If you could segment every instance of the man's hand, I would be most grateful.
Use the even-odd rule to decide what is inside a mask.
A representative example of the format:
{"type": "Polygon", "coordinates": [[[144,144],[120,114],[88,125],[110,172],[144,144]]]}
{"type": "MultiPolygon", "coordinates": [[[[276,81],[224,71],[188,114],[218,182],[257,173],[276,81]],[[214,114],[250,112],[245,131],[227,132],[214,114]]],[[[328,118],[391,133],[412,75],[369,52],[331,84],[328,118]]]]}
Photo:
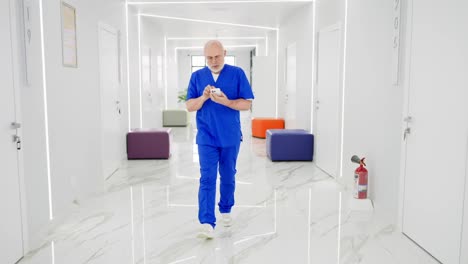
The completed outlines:
{"type": "Polygon", "coordinates": [[[250,100],[240,99],[231,100],[221,91],[220,95],[214,93],[210,94],[210,97],[212,101],[220,104],[233,109],[236,110],[249,110],[251,106],[251,102],[250,100]]]}
{"type": "Polygon", "coordinates": [[[204,90],[202,95],[200,97],[196,98],[188,99],[190,100],[186,101],[186,107],[189,112],[197,111],[198,110],[203,106],[204,102],[210,98],[211,90],[211,88],[215,88],[213,86],[207,85],[204,90]]]}
{"type": "Polygon", "coordinates": [[[211,89],[216,87],[209,85],[208,84],[205,88],[203,93],[202,96],[205,100],[210,98],[211,93],[211,89]]]}
{"type": "Polygon", "coordinates": [[[220,92],[221,94],[219,95],[214,93],[210,93],[210,96],[211,100],[215,102],[229,107],[230,100],[229,99],[221,90],[220,92]]]}

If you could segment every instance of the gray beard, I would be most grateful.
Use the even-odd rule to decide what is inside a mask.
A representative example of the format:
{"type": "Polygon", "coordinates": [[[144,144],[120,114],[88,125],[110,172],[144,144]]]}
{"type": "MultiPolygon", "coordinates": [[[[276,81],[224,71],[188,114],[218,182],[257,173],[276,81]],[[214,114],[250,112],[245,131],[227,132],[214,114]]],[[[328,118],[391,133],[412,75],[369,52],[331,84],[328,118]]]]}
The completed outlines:
{"type": "Polygon", "coordinates": [[[209,66],[208,67],[212,73],[214,73],[219,74],[222,70],[224,67],[224,63],[219,70],[220,71],[216,72],[209,66]]]}

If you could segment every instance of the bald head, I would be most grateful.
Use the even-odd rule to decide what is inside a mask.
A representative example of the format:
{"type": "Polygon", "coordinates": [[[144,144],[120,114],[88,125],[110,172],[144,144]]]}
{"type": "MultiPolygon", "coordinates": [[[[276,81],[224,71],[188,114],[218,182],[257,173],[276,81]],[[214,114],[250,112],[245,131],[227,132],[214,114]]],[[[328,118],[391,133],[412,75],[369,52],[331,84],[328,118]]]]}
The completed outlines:
{"type": "Polygon", "coordinates": [[[224,49],[223,45],[220,41],[216,40],[209,40],[209,41],[205,43],[204,50],[206,54],[207,49],[214,48],[220,49],[224,51],[224,49]]]}
{"type": "Polygon", "coordinates": [[[209,69],[214,73],[219,73],[222,69],[224,65],[224,58],[226,54],[226,52],[221,42],[217,40],[210,40],[205,44],[204,49],[204,53],[209,69]]]}

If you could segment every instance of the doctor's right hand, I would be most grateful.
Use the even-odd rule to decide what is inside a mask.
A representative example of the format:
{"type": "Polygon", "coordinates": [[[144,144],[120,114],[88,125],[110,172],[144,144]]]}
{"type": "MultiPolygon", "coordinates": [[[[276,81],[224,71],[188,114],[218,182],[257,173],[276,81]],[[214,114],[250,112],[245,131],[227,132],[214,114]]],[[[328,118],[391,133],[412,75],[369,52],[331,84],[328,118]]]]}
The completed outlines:
{"type": "Polygon", "coordinates": [[[211,89],[214,88],[213,86],[209,85],[207,85],[204,90],[203,93],[203,95],[201,95],[205,98],[203,99],[209,99],[211,94],[211,89]]]}

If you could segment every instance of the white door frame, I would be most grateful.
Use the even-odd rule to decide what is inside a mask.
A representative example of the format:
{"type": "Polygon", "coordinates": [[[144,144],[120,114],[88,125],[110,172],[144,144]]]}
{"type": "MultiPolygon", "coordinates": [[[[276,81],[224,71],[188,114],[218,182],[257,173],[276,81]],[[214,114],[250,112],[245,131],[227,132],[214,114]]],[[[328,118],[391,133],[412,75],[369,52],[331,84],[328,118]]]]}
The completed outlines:
{"type": "MultiPolygon", "coordinates": [[[[18,14],[24,14],[22,1],[10,0],[12,19],[11,18],[12,34],[11,38],[12,44],[13,68],[13,77],[15,81],[15,95],[16,117],[17,122],[23,123],[23,119],[21,113],[22,106],[21,103],[21,85],[26,83],[26,62],[21,58],[24,58],[24,49],[22,52],[21,48],[24,44],[24,34],[22,24],[19,20],[23,21],[23,17],[18,14]]],[[[18,164],[19,180],[21,200],[21,210],[23,233],[23,256],[30,250],[30,242],[28,225],[27,221],[28,217],[26,205],[26,188],[24,170],[24,162],[23,151],[18,151],[18,164]]],[[[23,139],[22,129],[18,130],[18,135],[23,139]]]]}
{"type": "MultiPolygon", "coordinates": [[[[399,85],[403,86],[403,92],[404,96],[403,101],[403,111],[402,109],[403,116],[409,116],[409,90],[410,84],[409,79],[411,60],[412,26],[412,0],[408,0],[406,1],[401,1],[402,6],[401,7],[401,14],[400,24],[400,28],[404,30],[404,34],[400,34],[400,55],[399,80],[399,85]]],[[[398,203],[397,230],[402,233],[403,225],[404,190],[405,186],[404,183],[406,167],[406,141],[401,140],[400,169],[398,203]]],[[[407,122],[404,127],[406,128],[407,122]]]]}
{"type": "MultiPolygon", "coordinates": [[[[101,56],[100,51],[100,30],[104,30],[117,36],[117,40],[119,43],[117,43],[118,54],[117,55],[118,78],[118,82],[121,83],[120,68],[120,45],[119,31],[114,27],[100,21],[98,24],[98,51],[99,57],[101,56]]],[[[104,90],[102,86],[102,81],[100,80],[100,100],[101,106],[100,110],[101,112],[100,116],[101,120],[101,127],[100,131],[101,139],[101,167],[102,179],[104,180],[110,175],[104,175],[104,161],[103,157],[104,149],[104,132],[103,121],[105,117],[102,106],[103,108],[105,98],[104,97],[104,90]]],[[[121,162],[123,158],[123,149],[119,146],[119,150],[120,162],[121,162]]],[[[121,122],[119,120],[119,125],[120,129],[119,134],[121,135],[123,131],[121,122]]],[[[120,91],[117,92],[120,101],[120,91]]],[[[100,78],[102,73],[100,71],[100,78]]]]}
{"type": "MultiPolygon", "coordinates": [[[[23,29],[21,21],[24,18],[21,16],[23,8],[22,1],[8,0],[9,4],[11,36],[11,48],[13,81],[15,108],[15,120],[12,120],[22,125],[21,104],[21,87],[24,83],[26,66],[23,59],[24,55],[22,50],[24,38],[23,29]]],[[[26,196],[25,180],[24,175],[24,160],[22,151],[18,151],[17,154],[18,170],[20,199],[22,228],[23,256],[29,249],[29,244],[30,242],[28,234],[29,233],[27,221],[26,196]]],[[[22,128],[17,129],[17,135],[22,138],[22,128]]]]}
{"type": "MultiPolygon", "coordinates": [[[[344,89],[343,80],[343,66],[344,46],[345,48],[344,41],[345,41],[343,36],[344,32],[342,32],[342,22],[337,22],[337,23],[324,27],[318,31],[316,35],[315,63],[314,82],[313,87],[314,85],[314,101],[311,103],[313,107],[313,134],[317,134],[317,106],[318,86],[319,60],[319,47],[320,35],[323,33],[330,32],[338,30],[341,32],[340,37],[340,70],[339,68],[340,81],[339,79],[340,86],[338,102],[340,102],[338,106],[338,129],[339,129],[337,141],[337,146],[340,146],[338,150],[337,157],[337,166],[336,179],[342,178],[341,177],[339,169],[342,161],[341,153],[342,145],[342,118],[343,120],[342,112],[343,93],[344,89]]],[[[314,147],[314,156],[317,154],[314,147]]]]}
{"type": "MultiPolygon", "coordinates": [[[[21,113],[22,106],[21,101],[21,87],[26,81],[26,64],[24,59],[24,50],[20,49],[24,46],[25,37],[23,24],[22,22],[23,18],[20,14],[24,14],[23,9],[24,7],[22,1],[10,0],[10,9],[12,34],[11,38],[12,42],[13,71],[15,84],[14,86],[15,92],[15,100],[16,116],[17,122],[22,124],[23,119],[21,113]]],[[[21,201],[22,225],[23,247],[23,256],[30,250],[30,240],[27,220],[28,218],[26,202],[26,190],[24,170],[24,160],[23,151],[18,151],[18,166],[21,201]]],[[[22,131],[20,128],[17,133],[23,139],[22,131]]]]}
{"type": "MultiPolygon", "coordinates": [[[[399,182],[398,203],[397,212],[396,231],[403,233],[404,205],[405,181],[406,172],[407,148],[407,142],[403,138],[404,129],[410,126],[404,119],[410,115],[409,111],[410,93],[411,68],[412,46],[413,0],[407,0],[405,1],[400,1],[401,5],[400,28],[401,31],[400,38],[399,70],[398,68],[399,80],[398,85],[403,87],[403,105],[402,114],[403,129],[401,134],[402,138],[400,147],[401,151],[400,156],[400,169],[399,182]]],[[[460,247],[460,263],[467,263],[468,259],[468,166],[465,172],[465,189],[462,239],[460,247]]],[[[468,144],[467,147],[467,163],[468,165],[468,144]]]]}
{"type": "MultiPolygon", "coordinates": [[[[465,188],[464,209],[463,220],[462,237],[460,255],[460,263],[468,263],[468,165],[465,172],[465,188]]],[[[468,164],[468,145],[466,146],[467,150],[467,155],[466,164],[468,164]]]]}

